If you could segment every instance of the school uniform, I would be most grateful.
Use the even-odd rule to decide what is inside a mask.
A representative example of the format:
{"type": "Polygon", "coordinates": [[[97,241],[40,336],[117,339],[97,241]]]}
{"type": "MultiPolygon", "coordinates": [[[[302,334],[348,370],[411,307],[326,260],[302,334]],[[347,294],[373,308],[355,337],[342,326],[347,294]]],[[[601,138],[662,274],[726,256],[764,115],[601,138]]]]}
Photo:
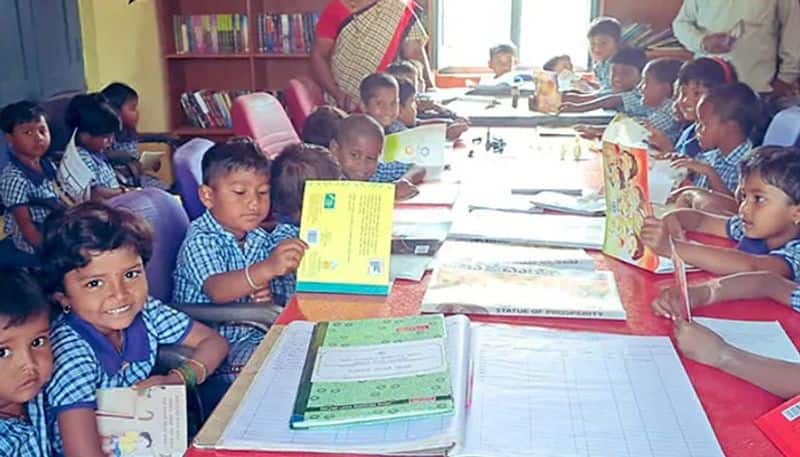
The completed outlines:
{"type": "Polygon", "coordinates": [[[595,63],[592,68],[595,77],[600,87],[600,95],[610,94],[612,92],[611,75],[611,62],[607,59],[595,63]]]}
{"type": "Polygon", "coordinates": [[[656,107],[646,106],[643,101],[643,96],[639,90],[620,93],[622,104],[620,111],[640,121],[646,122],[655,128],[663,132],[674,145],[680,133],[680,125],[674,115],[673,100],[668,98],[656,107]]]}
{"type": "Polygon", "coordinates": [[[47,432],[47,426],[45,416],[44,394],[40,393],[26,404],[27,420],[17,419],[18,418],[0,420],[0,456],[29,457],[48,457],[52,454],[47,432]]]}
{"type": "Polygon", "coordinates": [[[93,176],[91,183],[91,187],[102,187],[114,189],[121,188],[115,172],[107,157],[101,153],[94,153],[78,145],[77,150],[80,157],[90,170],[93,176]]]}
{"type": "Polygon", "coordinates": [[[796,311],[800,311],[800,287],[796,287],[798,288],[795,288],[791,295],[790,302],[791,307],[796,311]]]}
{"type": "Polygon", "coordinates": [[[130,387],[150,376],[156,362],[158,346],[182,343],[191,330],[192,321],[187,315],[149,297],[142,310],[123,334],[123,345],[121,351],[117,351],[109,340],[93,326],[73,313],[63,314],[57,319],[50,332],[54,363],[53,376],[46,389],[49,417],[53,424],[52,445],[56,455],[63,455],[63,441],[57,425],[58,414],[75,409],[96,409],[96,389],[106,388],[130,387]]]}
{"type": "Polygon", "coordinates": [[[40,160],[42,172],[32,169],[20,161],[12,154],[7,165],[0,176],[0,195],[3,204],[6,208],[5,223],[5,232],[9,234],[16,248],[21,251],[33,254],[35,250],[24,237],[11,212],[15,208],[19,206],[27,206],[33,223],[40,229],[44,221],[53,209],[61,208],[63,206],[55,191],[56,169],[52,162],[44,157],[40,160]]]}
{"type": "Polygon", "coordinates": [[[397,181],[414,165],[395,161],[390,162],[382,162],[378,163],[376,170],[368,182],[388,183],[392,183],[397,181]]]}
{"type": "MultiPolygon", "coordinates": [[[[739,163],[748,156],[753,147],[751,142],[748,140],[735,148],[728,155],[723,155],[719,149],[712,150],[700,153],[695,159],[710,165],[716,172],[731,192],[734,192],[738,184],[739,178],[739,163]]],[[[707,175],[696,176],[693,182],[694,186],[705,188],[709,187],[707,175]]]]}
{"type": "Polygon", "coordinates": [[[395,120],[388,126],[384,130],[384,134],[388,135],[396,133],[407,130],[408,128],[404,123],[398,120],[395,120]]]}
{"type": "Polygon", "coordinates": [[[792,272],[792,279],[797,282],[800,277],[800,237],[790,241],[780,248],[774,249],[769,248],[764,240],[753,239],[745,236],[744,231],[743,222],[741,216],[737,215],[728,219],[727,224],[727,233],[729,238],[737,242],[737,248],[741,251],[756,255],[768,255],[780,257],[786,262],[792,272]]]}
{"type": "Polygon", "coordinates": [[[701,146],[697,137],[697,123],[692,123],[684,128],[681,132],[675,144],[675,152],[681,156],[686,157],[694,158],[702,152],[701,146]]]}

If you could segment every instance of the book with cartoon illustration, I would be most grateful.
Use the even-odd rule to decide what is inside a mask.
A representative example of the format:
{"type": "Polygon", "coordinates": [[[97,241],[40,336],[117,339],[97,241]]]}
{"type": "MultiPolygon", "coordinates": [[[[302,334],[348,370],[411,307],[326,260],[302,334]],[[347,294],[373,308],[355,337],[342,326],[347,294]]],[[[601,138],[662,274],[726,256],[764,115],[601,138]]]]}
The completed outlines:
{"type": "Polygon", "coordinates": [[[101,389],[97,391],[97,406],[96,415],[104,452],[109,455],[124,457],[180,457],[186,451],[188,443],[186,393],[184,386],[156,386],[142,391],[126,388],[101,389]]]}
{"type": "Polygon", "coordinates": [[[389,271],[394,199],[394,184],[388,184],[351,181],[306,181],[299,237],[307,243],[308,247],[298,269],[296,290],[300,292],[361,294],[368,295],[388,295],[390,288],[389,271]]]}
{"type": "Polygon", "coordinates": [[[536,111],[543,113],[549,113],[554,114],[559,112],[562,99],[558,83],[558,78],[556,73],[544,70],[535,72],[534,77],[536,86],[536,90],[534,98],[534,102],[532,108],[536,111]]]}
{"type": "Polygon", "coordinates": [[[292,428],[299,429],[409,418],[431,415],[452,414],[454,406],[452,384],[448,367],[445,340],[446,333],[444,318],[440,315],[379,319],[368,319],[349,321],[321,322],[314,326],[290,422],[292,428]]]}
{"type": "Polygon", "coordinates": [[[429,181],[440,179],[445,165],[444,153],[446,144],[446,131],[447,125],[442,123],[419,126],[386,136],[384,144],[384,150],[380,161],[387,162],[395,161],[414,164],[425,169],[426,173],[425,179],[429,181]]]}

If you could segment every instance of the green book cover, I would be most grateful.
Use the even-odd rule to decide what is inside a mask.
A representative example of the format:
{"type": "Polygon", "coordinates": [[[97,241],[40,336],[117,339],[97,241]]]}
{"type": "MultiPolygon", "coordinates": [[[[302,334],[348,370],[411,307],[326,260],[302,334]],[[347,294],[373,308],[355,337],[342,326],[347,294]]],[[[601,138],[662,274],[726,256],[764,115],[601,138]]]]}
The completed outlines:
{"type": "Polygon", "coordinates": [[[317,323],[311,339],[290,425],[293,429],[299,429],[397,419],[438,414],[451,414],[454,409],[452,385],[446,354],[445,323],[442,314],[399,318],[329,322],[317,323]]]}

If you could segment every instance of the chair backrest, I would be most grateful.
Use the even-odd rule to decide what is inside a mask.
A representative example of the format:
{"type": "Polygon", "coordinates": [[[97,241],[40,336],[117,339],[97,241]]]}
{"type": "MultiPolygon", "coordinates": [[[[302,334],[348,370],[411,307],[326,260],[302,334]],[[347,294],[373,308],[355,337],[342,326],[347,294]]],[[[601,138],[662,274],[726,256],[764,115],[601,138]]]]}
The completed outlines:
{"type": "Polygon", "coordinates": [[[763,145],[780,146],[791,146],[800,145],[800,106],[793,106],[779,112],[773,119],[768,127],[764,138],[763,145]]]}
{"type": "Polygon", "coordinates": [[[298,135],[301,135],[303,127],[307,118],[313,111],[315,107],[325,104],[324,95],[322,89],[308,76],[303,75],[290,80],[284,92],[287,113],[298,135]]]}
{"type": "Polygon", "coordinates": [[[146,188],[122,194],[109,200],[108,204],[114,207],[126,209],[146,219],[153,226],[154,242],[152,257],[146,267],[146,273],[149,285],[149,294],[154,297],[165,302],[171,299],[173,287],[172,274],[175,269],[177,254],[184,239],[189,225],[188,217],[175,196],[156,188],[146,188]]]}
{"type": "Polygon", "coordinates": [[[206,151],[214,145],[212,141],[202,138],[195,138],[176,149],[173,155],[173,168],[175,176],[175,185],[189,220],[193,220],[202,215],[205,209],[199,198],[198,189],[202,182],[202,159],[206,151]]]}
{"type": "Polygon", "coordinates": [[[287,145],[298,143],[300,139],[281,105],[275,97],[265,93],[255,93],[238,97],[234,101],[231,111],[233,130],[236,135],[249,136],[257,143],[268,157],[272,159],[287,145]]]}

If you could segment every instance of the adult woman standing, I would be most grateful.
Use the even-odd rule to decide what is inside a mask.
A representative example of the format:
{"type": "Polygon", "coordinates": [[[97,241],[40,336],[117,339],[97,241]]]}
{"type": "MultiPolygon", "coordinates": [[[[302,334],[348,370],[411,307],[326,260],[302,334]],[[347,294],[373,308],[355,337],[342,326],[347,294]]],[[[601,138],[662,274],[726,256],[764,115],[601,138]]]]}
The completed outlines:
{"type": "Polygon", "coordinates": [[[382,71],[399,56],[421,63],[426,82],[431,84],[430,70],[424,47],[428,37],[420,21],[420,7],[412,0],[331,0],[321,15],[316,31],[316,37],[311,56],[312,69],[315,78],[329,96],[340,108],[350,111],[357,107],[359,102],[359,85],[362,79],[369,74],[382,71]]]}

